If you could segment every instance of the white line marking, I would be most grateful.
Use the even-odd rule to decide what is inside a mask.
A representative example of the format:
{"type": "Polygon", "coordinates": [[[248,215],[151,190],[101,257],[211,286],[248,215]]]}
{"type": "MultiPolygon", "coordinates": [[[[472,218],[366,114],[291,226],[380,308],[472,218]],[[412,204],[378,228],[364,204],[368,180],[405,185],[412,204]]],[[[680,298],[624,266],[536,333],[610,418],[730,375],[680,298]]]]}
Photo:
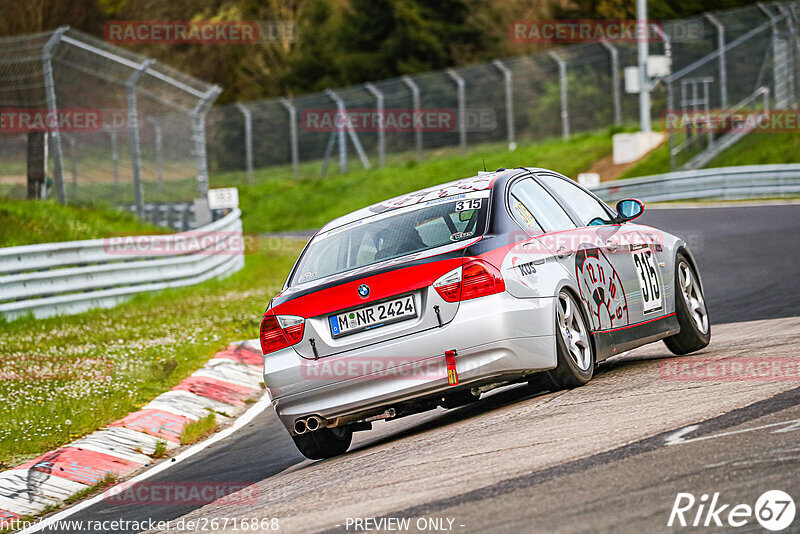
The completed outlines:
{"type": "MultiPolygon", "coordinates": [[[[126,483],[133,484],[151,477],[195,455],[210,446],[228,437],[249,423],[258,415],[270,406],[270,400],[266,394],[258,402],[253,405],[229,427],[205,441],[192,446],[176,456],[173,461],[168,459],[150,469],[131,479],[126,483]]],[[[56,514],[22,531],[22,534],[38,532],[45,528],[103,500],[105,491],[89,499],[81,502],[70,508],[56,514]]]]}
{"type": "Polygon", "coordinates": [[[706,440],[760,430],[787,425],[791,426],[774,431],[773,433],[786,432],[794,430],[800,430],[800,419],[795,419],[761,426],[721,433],[689,439],[683,439],[682,436],[696,429],[700,425],[693,425],[677,431],[671,434],[665,438],[665,445],[672,445],[706,440]]]}

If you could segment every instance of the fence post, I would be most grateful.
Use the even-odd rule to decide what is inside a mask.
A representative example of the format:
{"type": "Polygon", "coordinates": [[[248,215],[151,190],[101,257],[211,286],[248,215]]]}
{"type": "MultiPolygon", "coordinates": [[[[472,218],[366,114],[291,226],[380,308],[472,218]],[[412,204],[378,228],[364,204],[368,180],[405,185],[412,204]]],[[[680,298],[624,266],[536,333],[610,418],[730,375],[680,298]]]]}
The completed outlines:
{"type": "MultiPolygon", "coordinates": [[[[57,116],[58,112],[52,66],[52,57],[53,51],[61,39],[63,35],[69,28],[68,26],[63,26],[54,31],[52,35],[42,49],[42,57],[43,73],[46,96],[47,108],[50,113],[57,116]]],[[[59,131],[57,123],[51,132],[54,146],[53,156],[54,160],[54,178],[55,186],[60,204],[66,204],[66,190],[63,178],[62,153],[61,137],[59,131]]]]}
{"type": "Polygon", "coordinates": [[[797,30],[794,18],[794,14],[793,10],[776,1],[774,4],[782,14],[786,15],[786,20],[789,31],[789,43],[788,52],[791,65],[792,87],[792,107],[797,107],[798,99],[800,96],[798,76],[797,51],[800,49],[800,42],[798,42],[797,30]]]}
{"type": "Polygon", "coordinates": [[[784,103],[783,92],[779,86],[781,82],[781,78],[779,74],[779,69],[777,53],[778,47],[778,23],[780,18],[772,14],[763,2],[757,2],[756,4],[761,11],[769,18],[771,27],[771,34],[773,77],[773,87],[774,91],[773,98],[776,110],[785,107],[784,103]]]}
{"type": "Polygon", "coordinates": [[[371,83],[364,84],[365,89],[373,95],[376,99],[376,105],[379,117],[378,132],[378,149],[379,167],[384,167],[386,162],[385,143],[385,124],[384,101],[384,94],[371,83]]]}
{"type": "Polygon", "coordinates": [[[141,180],[140,142],[139,133],[136,89],[141,78],[150,66],[154,63],[154,59],[147,59],[135,69],[126,83],[127,110],[133,178],[134,192],[134,197],[137,214],[140,218],[144,218],[144,207],[143,192],[141,180]]]}
{"type": "Polygon", "coordinates": [[[512,151],[516,149],[515,136],[515,131],[513,103],[512,71],[501,61],[496,59],[491,62],[503,76],[504,80],[506,117],[508,148],[512,151]]]}
{"type": "Polygon", "coordinates": [[[326,89],[325,93],[334,101],[337,106],[337,113],[338,117],[337,124],[337,136],[339,157],[340,173],[347,173],[347,158],[346,141],[345,122],[347,121],[346,110],[343,102],[331,89],[326,89]]]}
{"type": "Polygon", "coordinates": [[[465,102],[465,80],[453,69],[449,67],[446,71],[447,75],[456,83],[457,88],[458,112],[459,134],[459,145],[462,153],[466,153],[467,147],[466,115],[465,102]]]}
{"type": "Polygon", "coordinates": [[[293,174],[294,178],[298,176],[299,168],[298,135],[296,120],[296,109],[291,100],[285,98],[281,98],[280,101],[289,114],[290,140],[290,146],[292,162],[293,174]]]}
{"type": "Polygon", "coordinates": [[[418,161],[422,160],[423,144],[421,124],[417,119],[421,112],[421,103],[419,87],[417,85],[409,76],[405,75],[401,79],[406,86],[410,89],[412,97],[413,119],[415,134],[415,140],[416,158],[418,161]]]}
{"type": "Polygon", "coordinates": [[[162,129],[159,121],[153,117],[148,117],[146,120],[153,125],[155,136],[154,134],[155,151],[157,175],[157,182],[159,191],[163,191],[164,187],[163,172],[163,144],[162,129]]]}
{"type": "Polygon", "coordinates": [[[568,107],[566,63],[559,55],[552,51],[547,54],[557,63],[559,70],[559,77],[560,89],[561,109],[562,135],[563,139],[568,139],[570,134],[569,127],[569,122],[568,107]]]}
{"type": "Polygon", "coordinates": [[[720,97],[720,107],[726,110],[728,106],[727,83],[726,50],[725,43],[725,27],[712,13],[705,13],[704,15],[717,30],[717,46],[719,57],[718,59],[719,63],[720,97]]]}
{"type": "Polygon", "coordinates": [[[78,194],[78,183],[77,162],[76,141],[73,135],[65,136],[65,137],[69,145],[70,167],[72,182],[72,195],[74,200],[77,200],[78,194]]]}
{"type": "Polygon", "coordinates": [[[198,176],[198,188],[199,198],[206,199],[208,194],[208,172],[206,154],[205,119],[209,108],[221,91],[218,86],[212,86],[199,100],[197,104],[191,113],[193,128],[193,138],[195,146],[195,152],[198,176]]]}
{"type": "Polygon", "coordinates": [[[605,41],[600,41],[600,43],[610,54],[611,66],[612,88],[614,115],[614,123],[618,126],[622,124],[621,109],[621,96],[619,70],[619,54],[616,47],[605,41]]]}
{"type": "MultiPolygon", "coordinates": [[[[340,146],[340,156],[343,149],[346,155],[346,139],[342,134],[346,131],[349,136],[356,150],[361,162],[365,169],[370,169],[369,161],[354,129],[349,120],[344,102],[334,90],[327,89],[326,94],[336,103],[338,111],[344,121],[341,125],[339,132],[340,146]]],[[[346,169],[342,172],[347,172],[346,169]]]]}
{"type": "Polygon", "coordinates": [[[112,160],[112,171],[113,175],[115,196],[119,199],[120,191],[119,159],[119,155],[117,133],[115,129],[111,128],[108,129],[110,137],[112,154],[111,158],[112,160]]]}
{"type": "MultiPolygon", "coordinates": [[[[676,163],[674,151],[674,136],[672,126],[672,122],[668,120],[667,122],[668,126],[668,146],[669,152],[670,172],[674,172],[676,163]]],[[[671,73],[670,75],[666,77],[664,81],[667,88],[667,106],[669,112],[674,112],[674,102],[673,81],[671,73]]]]}
{"type": "Polygon", "coordinates": [[[253,156],[252,133],[252,115],[249,109],[242,102],[237,102],[235,105],[243,116],[244,120],[245,146],[247,180],[249,184],[253,184],[253,156]]]}

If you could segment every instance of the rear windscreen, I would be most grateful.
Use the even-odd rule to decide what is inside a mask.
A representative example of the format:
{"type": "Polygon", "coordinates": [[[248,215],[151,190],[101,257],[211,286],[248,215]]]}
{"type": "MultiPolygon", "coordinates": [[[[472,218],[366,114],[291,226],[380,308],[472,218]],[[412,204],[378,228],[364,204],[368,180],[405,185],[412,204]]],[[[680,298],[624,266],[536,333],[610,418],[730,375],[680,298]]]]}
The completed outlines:
{"type": "Polygon", "coordinates": [[[394,210],[360,220],[315,236],[303,254],[292,276],[290,285],[311,281],[406,255],[449,245],[481,235],[485,229],[489,201],[488,190],[434,200],[424,203],[394,210]]]}

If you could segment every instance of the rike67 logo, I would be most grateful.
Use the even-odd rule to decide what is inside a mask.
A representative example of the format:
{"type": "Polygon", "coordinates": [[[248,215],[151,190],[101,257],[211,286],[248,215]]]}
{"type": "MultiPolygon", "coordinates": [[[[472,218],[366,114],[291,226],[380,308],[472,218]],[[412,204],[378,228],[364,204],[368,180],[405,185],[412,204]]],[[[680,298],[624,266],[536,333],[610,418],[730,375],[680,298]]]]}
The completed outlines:
{"type": "Polygon", "coordinates": [[[712,495],[704,494],[698,499],[691,493],[678,493],[674,502],[667,525],[669,527],[732,527],[736,528],[753,524],[753,518],[764,529],[775,532],[784,530],[793,523],[796,512],[795,503],[791,496],[780,490],[770,490],[762,494],[756,501],[754,506],[744,503],[734,505],[723,501],[720,497],[720,493],[716,492],[712,495]]]}

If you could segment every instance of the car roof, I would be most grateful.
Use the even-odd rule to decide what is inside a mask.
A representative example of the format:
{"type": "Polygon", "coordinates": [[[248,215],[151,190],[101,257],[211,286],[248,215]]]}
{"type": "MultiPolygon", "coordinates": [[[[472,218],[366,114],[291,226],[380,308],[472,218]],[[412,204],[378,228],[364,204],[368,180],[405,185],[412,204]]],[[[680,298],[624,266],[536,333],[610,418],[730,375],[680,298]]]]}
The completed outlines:
{"type": "MultiPolygon", "coordinates": [[[[344,225],[382,213],[396,209],[436,199],[468,192],[491,190],[496,183],[498,178],[509,172],[504,168],[497,171],[481,172],[478,175],[441,184],[402,195],[355,211],[331,221],[321,228],[316,234],[319,234],[344,225]]],[[[518,171],[521,169],[512,169],[518,171]]]]}

